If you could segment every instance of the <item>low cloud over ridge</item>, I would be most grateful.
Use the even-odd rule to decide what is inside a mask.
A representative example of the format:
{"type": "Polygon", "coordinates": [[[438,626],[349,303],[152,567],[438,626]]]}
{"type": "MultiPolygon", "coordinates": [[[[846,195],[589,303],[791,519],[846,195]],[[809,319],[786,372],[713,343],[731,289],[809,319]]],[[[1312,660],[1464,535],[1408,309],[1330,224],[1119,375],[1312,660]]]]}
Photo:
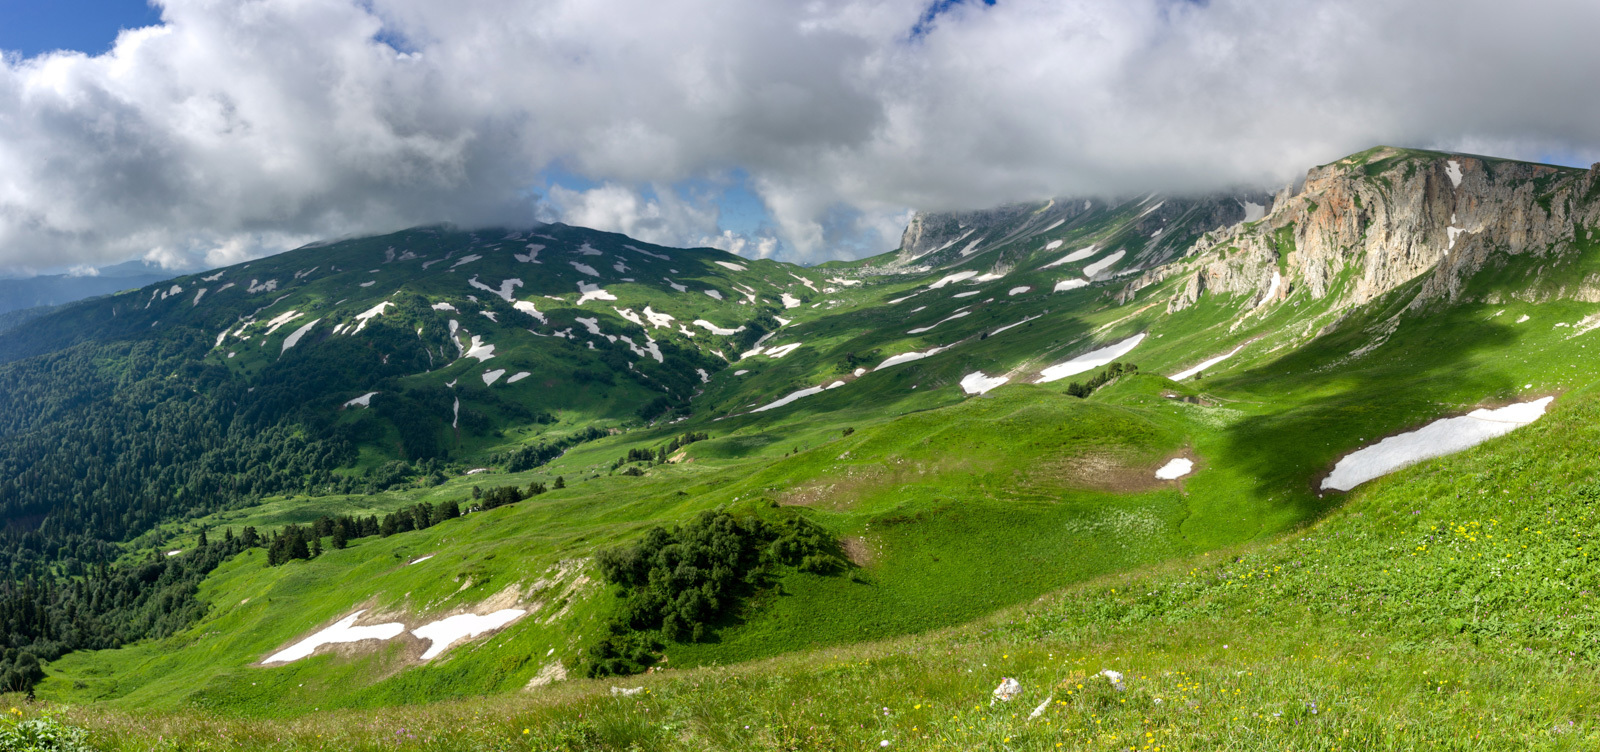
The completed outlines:
{"type": "Polygon", "coordinates": [[[1109,194],[1283,183],[1310,165],[1382,142],[1581,161],[1600,155],[1600,101],[1582,95],[1600,56],[1587,37],[1600,23],[1595,2],[1496,3],[1468,1],[1018,0],[954,3],[926,23],[928,1],[755,3],[738,0],[485,0],[468,4],[397,0],[167,0],[161,26],[125,32],[104,56],[63,53],[0,62],[0,269],[60,268],[142,256],[171,263],[226,263],[320,238],[441,221],[526,223],[541,215],[637,230],[658,242],[720,245],[810,261],[892,248],[904,208],[960,208],[1060,194],[1109,194]],[[725,233],[704,201],[663,194],[660,185],[742,173],[769,212],[770,233],[748,238],[725,233]],[[529,191],[554,164],[601,186],[540,199],[529,191]]]}

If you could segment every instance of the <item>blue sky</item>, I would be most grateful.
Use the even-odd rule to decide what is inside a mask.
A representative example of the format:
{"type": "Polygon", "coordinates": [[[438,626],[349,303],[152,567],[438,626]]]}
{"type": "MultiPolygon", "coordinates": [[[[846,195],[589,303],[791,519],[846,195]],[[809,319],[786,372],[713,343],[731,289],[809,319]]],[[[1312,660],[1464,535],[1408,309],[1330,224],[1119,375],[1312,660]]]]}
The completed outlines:
{"type": "Polygon", "coordinates": [[[154,25],[160,22],[159,10],[140,0],[0,0],[0,49],[30,57],[45,52],[67,49],[97,54],[109,49],[121,29],[154,25]]]}

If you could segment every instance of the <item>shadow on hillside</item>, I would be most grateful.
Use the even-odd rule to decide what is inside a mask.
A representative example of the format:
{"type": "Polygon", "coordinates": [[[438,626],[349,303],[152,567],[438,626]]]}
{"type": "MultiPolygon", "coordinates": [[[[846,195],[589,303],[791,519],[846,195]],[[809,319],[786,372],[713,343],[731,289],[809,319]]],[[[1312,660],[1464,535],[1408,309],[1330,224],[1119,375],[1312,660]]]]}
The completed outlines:
{"type": "Polygon", "coordinates": [[[1520,336],[1512,327],[1475,317],[1457,310],[1406,316],[1389,340],[1365,356],[1341,365],[1331,366],[1374,339],[1368,328],[1357,325],[1328,335],[1284,359],[1218,382],[1219,392],[1257,403],[1256,411],[1271,410],[1275,398],[1287,404],[1281,410],[1249,416],[1223,430],[1223,450],[1214,462],[1239,470],[1254,480],[1254,501],[1259,504],[1290,505],[1295,523],[1312,521],[1344,502],[1345,493],[1321,490],[1320,483],[1340,457],[1389,435],[1416,429],[1438,418],[1463,414],[1482,402],[1510,402],[1519,392],[1513,375],[1499,369],[1470,367],[1469,363],[1479,354],[1513,345],[1520,336]],[[1294,394],[1311,392],[1319,396],[1301,399],[1294,394]]]}

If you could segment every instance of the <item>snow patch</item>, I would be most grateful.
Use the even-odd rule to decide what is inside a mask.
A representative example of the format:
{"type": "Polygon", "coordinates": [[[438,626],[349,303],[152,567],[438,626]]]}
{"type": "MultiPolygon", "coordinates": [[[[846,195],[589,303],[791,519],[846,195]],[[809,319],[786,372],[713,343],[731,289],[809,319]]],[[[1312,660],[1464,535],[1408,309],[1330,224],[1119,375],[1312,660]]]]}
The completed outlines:
{"type": "Polygon", "coordinates": [[[663,260],[669,260],[669,256],[652,252],[647,250],[630,245],[623,246],[628,249],[642,254],[648,256],[663,260]]]}
{"type": "Polygon", "coordinates": [[[970,279],[978,275],[977,271],[963,271],[951,274],[944,277],[930,285],[928,289],[939,289],[949,284],[970,279]]]}
{"type": "Polygon", "coordinates": [[[414,636],[431,641],[431,645],[421,656],[422,660],[430,660],[440,655],[457,642],[500,629],[525,615],[526,611],[519,609],[504,609],[485,616],[470,614],[459,614],[410,630],[414,636]]]}
{"type": "Polygon", "coordinates": [[[543,250],[545,246],[541,244],[533,244],[531,243],[526,245],[527,254],[513,254],[513,258],[518,261],[524,263],[542,263],[537,258],[539,252],[543,250]]]}
{"type": "Polygon", "coordinates": [[[960,381],[960,385],[966,394],[983,394],[1008,382],[1010,378],[1002,376],[990,377],[978,370],[967,375],[960,381]]]}
{"type": "Polygon", "coordinates": [[[802,346],[802,343],[793,343],[773,348],[766,351],[766,355],[770,358],[775,359],[781,358],[792,352],[802,346]]]}
{"type": "Polygon", "coordinates": [[[716,335],[723,336],[728,336],[744,330],[746,328],[742,325],[735,329],[729,329],[718,326],[708,321],[701,319],[696,319],[693,324],[707,330],[716,335]]]}
{"type": "Polygon", "coordinates": [[[598,271],[593,267],[576,261],[570,261],[569,264],[573,266],[578,271],[590,276],[598,277],[599,275],[598,271]]]}
{"type": "Polygon", "coordinates": [[[709,289],[704,291],[705,294],[711,297],[720,301],[724,299],[722,294],[718,291],[713,289],[709,289]]]}
{"type": "Polygon", "coordinates": [[[926,327],[921,327],[908,330],[908,334],[917,334],[924,333],[933,329],[944,323],[970,315],[971,311],[960,311],[937,322],[926,327]]]}
{"type": "Polygon", "coordinates": [[[1266,214],[1266,206],[1252,202],[1241,202],[1245,212],[1244,223],[1250,223],[1258,221],[1264,218],[1266,214]]]}
{"type": "Polygon", "coordinates": [[[371,398],[381,393],[374,391],[349,400],[343,404],[343,407],[348,408],[356,406],[363,407],[370,407],[371,398]]]}
{"type": "Polygon", "coordinates": [[[1480,409],[1463,416],[1438,420],[1420,429],[1386,438],[1374,445],[1360,449],[1340,459],[1328,477],[1323,480],[1320,488],[1347,491],[1363,483],[1419,462],[1459,452],[1532,423],[1542,416],[1554,398],[1546,397],[1535,401],[1511,405],[1500,409],[1480,409]]]}
{"type": "Polygon", "coordinates": [[[1044,246],[1044,250],[1051,251],[1063,245],[1064,240],[1057,239],[1059,240],[1054,240],[1048,243],[1044,246]]]}
{"type": "Polygon", "coordinates": [[[581,306],[589,300],[616,301],[616,297],[597,285],[584,282],[578,282],[578,288],[581,294],[575,305],[581,306]]]}
{"type": "Polygon", "coordinates": [[[482,343],[480,335],[474,335],[471,339],[471,347],[466,349],[462,356],[476,358],[480,363],[486,361],[494,357],[494,353],[495,345],[482,343]]]}
{"type": "Polygon", "coordinates": [[[297,345],[301,338],[320,321],[320,317],[302,326],[289,335],[284,341],[280,353],[285,352],[297,345]]]}
{"type": "Polygon", "coordinates": [[[506,369],[496,369],[485,372],[481,375],[486,386],[490,386],[506,373],[506,369]]]}
{"type": "Polygon", "coordinates": [[[309,656],[318,648],[324,645],[356,642],[373,639],[380,640],[392,639],[405,631],[404,625],[395,622],[366,626],[353,626],[364,610],[353,613],[331,626],[262,661],[263,664],[292,662],[309,656]]]}
{"type": "Polygon", "coordinates": [[[802,398],[820,393],[824,391],[826,387],[822,386],[817,386],[799,390],[764,406],[756,408],[751,412],[762,412],[784,406],[802,398]]]}
{"type": "Polygon", "coordinates": [[[749,270],[745,266],[735,263],[723,261],[715,261],[714,263],[730,270],[743,272],[749,270]]]}
{"type": "Polygon", "coordinates": [[[784,291],[781,295],[781,301],[787,310],[798,307],[802,304],[801,300],[784,291]]]}
{"type": "Polygon", "coordinates": [[[1125,250],[1119,250],[1101,260],[1087,266],[1083,270],[1085,277],[1092,279],[1096,276],[1121,260],[1125,255],[1125,250]]]}
{"type": "Polygon", "coordinates": [[[440,302],[432,305],[431,308],[437,311],[446,311],[459,312],[458,309],[448,302],[440,302]]]}
{"type": "Polygon", "coordinates": [[[1155,472],[1155,478],[1162,480],[1174,480],[1188,475],[1193,470],[1193,462],[1185,458],[1174,458],[1155,472]]]}
{"type": "Polygon", "coordinates": [[[1182,381],[1192,377],[1230,358],[1242,350],[1248,343],[1240,345],[1226,354],[1209,359],[1189,369],[1183,371],[1170,377],[1172,381],[1182,381]]]}
{"type": "Polygon", "coordinates": [[[1025,293],[1031,290],[1031,286],[1020,286],[1012,288],[1008,291],[1008,295],[1013,296],[1025,293]]]}
{"type": "Polygon", "coordinates": [[[880,371],[890,367],[930,357],[948,349],[953,346],[936,347],[925,351],[904,353],[890,357],[874,368],[873,372],[880,371]]]}
{"type": "Polygon", "coordinates": [[[1462,172],[1459,162],[1455,160],[1448,160],[1446,170],[1447,176],[1450,180],[1453,188],[1459,188],[1462,180],[1462,172]]]}
{"type": "Polygon", "coordinates": [[[350,334],[358,333],[363,330],[368,323],[374,318],[383,314],[387,309],[394,304],[389,301],[384,301],[356,316],[356,320],[360,323],[350,334]]]}
{"type": "Polygon", "coordinates": [[[645,318],[649,321],[652,326],[659,327],[670,328],[670,324],[674,321],[674,317],[669,314],[653,311],[651,307],[646,306],[644,313],[645,318]]]}
{"type": "Polygon", "coordinates": [[[1144,332],[1110,345],[1085,353],[1062,363],[1044,369],[1035,383],[1049,383],[1107,365],[1134,349],[1146,336],[1144,332]]]}
{"type": "Polygon", "coordinates": [[[513,302],[513,292],[514,288],[523,286],[523,281],[518,278],[511,278],[502,281],[498,289],[489,286],[478,281],[476,274],[467,283],[472,287],[496,294],[508,303],[513,302]]]}
{"type": "Polygon", "coordinates": [[[527,301],[517,301],[513,303],[513,308],[526,314],[536,319],[544,324],[548,323],[547,319],[544,314],[538,311],[534,303],[527,301]]]}
{"type": "Polygon", "coordinates": [[[508,378],[506,384],[514,384],[530,376],[531,372],[522,371],[508,378]]]}

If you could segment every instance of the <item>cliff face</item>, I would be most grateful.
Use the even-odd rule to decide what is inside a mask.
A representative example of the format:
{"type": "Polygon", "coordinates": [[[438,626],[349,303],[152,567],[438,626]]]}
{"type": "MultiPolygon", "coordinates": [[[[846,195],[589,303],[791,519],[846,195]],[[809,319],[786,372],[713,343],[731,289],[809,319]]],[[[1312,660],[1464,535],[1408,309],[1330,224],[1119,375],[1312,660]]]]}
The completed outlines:
{"type": "MultiPolygon", "coordinates": [[[[1436,153],[1380,148],[1310,170],[1300,190],[1286,192],[1262,221],[1237,225],[1202,237],[1183,262],[1164,268],[1160,276],[1189,276],[1168,304],[1171,311],[1183,310],[1207,292],[1256,295],[1258,305],[1302,289],[1315,300],[1335,295],[1337,308],[1362,304],[1422,275],[1429,275],[1413,305],[1460,298],[1467,280],[1499,254],[1557,255],[1570,250],[1575,233],[1593,226],[1600,217],[1600,203],[1591,194],[1600,172],[1436,153]]],[[[1589,285],[1566,292],[1573,297],[1595,297],[1589,285]]]]}

